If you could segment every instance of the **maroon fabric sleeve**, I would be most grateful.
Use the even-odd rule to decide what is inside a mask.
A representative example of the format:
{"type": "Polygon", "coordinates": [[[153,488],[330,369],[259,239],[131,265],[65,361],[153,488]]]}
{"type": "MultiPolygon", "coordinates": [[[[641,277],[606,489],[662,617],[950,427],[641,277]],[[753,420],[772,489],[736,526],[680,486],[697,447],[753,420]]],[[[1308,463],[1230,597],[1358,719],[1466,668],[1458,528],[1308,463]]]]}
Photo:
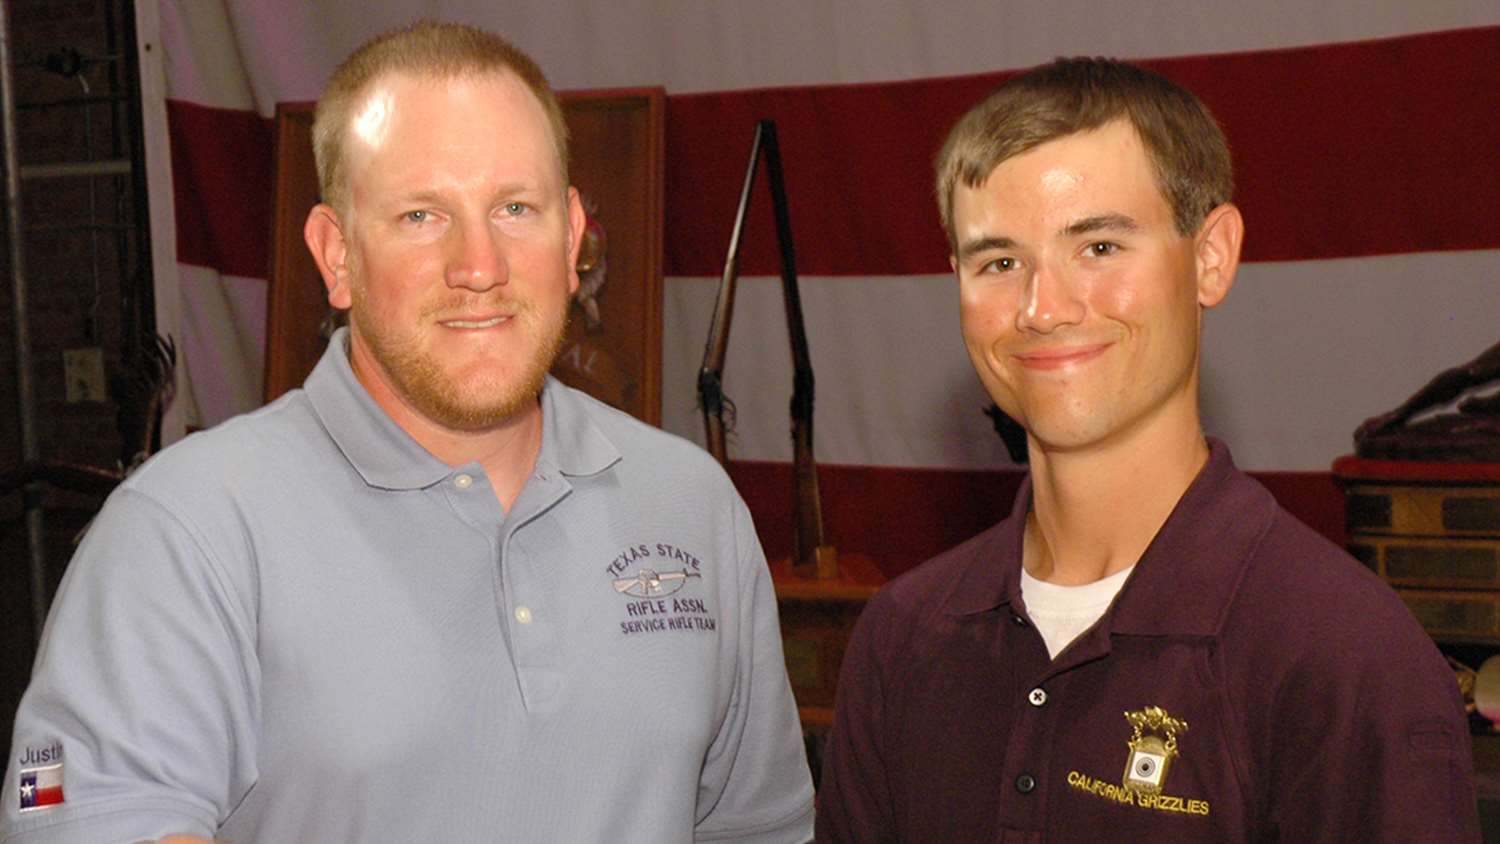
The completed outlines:
{"type": "Polygon", "coordinates": [[[835,723],[826,745],[816,807],[816,840],[820,842],[880,842],[896,840],[888,773],[882,750],[887,703],[882,667],[891,659],[876,640],[893,627],[882,612],[886,603],[877,597],[860,616],[845,654],[837,688],[835,723]]]}

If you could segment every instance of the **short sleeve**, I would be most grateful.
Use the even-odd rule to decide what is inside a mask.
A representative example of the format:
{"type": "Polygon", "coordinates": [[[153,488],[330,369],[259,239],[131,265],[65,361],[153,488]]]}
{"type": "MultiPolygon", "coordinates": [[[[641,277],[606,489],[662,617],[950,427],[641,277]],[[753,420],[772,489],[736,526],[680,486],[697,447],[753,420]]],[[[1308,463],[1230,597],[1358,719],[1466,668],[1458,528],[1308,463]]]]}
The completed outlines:
{"type": "Polygon", "coordinates": [[[1361,642],[1334,632],[1280,681],[1267,733],[1267,775],[1262,783],[1270,822],[1282,840],[1387,842],[1428,841],[1462,842],[1479,841],[1470,738],[1454,675],[1431,642],[1405,611],[1392,610],[1372,619],[1361,642]]]}
{"type": "Polygon", "coordinates": [[[764,555],[743,504],[735,499],[740,587],[739,641],[730,711],[707,753],[700,783],[695,841],[802,842],[812,840],[813,790],[798,718],[784,662],[776,601],[764,555]]]}
{"type": "Polygon", "coordinates": [[[882,745],[885,731],[886,694],[881,672],[883,656],[878,635],[886,628],[885,603],[879,594],[859,617],[844,655],[836,692],[834,725],[825,747],[817,803],[817,840],[821,842],[876,842],[895,840],[890,791],[882,745]]]}
{"type": "Polygon", "coordinates": [[[153,839],[177,832],[209,837],[254,783],[256,688],[253,617],[199,530],[149,496],[127,487],[116,491],[94,522],[70,564],[53,605],[28,688],[17,711],[12,755],[5,780],[0,840],[8,844],[24,842],[153,839]],[[49,806],[21,806],[22,794],[34,795],[39,780],[61,784],[49,806]]]}

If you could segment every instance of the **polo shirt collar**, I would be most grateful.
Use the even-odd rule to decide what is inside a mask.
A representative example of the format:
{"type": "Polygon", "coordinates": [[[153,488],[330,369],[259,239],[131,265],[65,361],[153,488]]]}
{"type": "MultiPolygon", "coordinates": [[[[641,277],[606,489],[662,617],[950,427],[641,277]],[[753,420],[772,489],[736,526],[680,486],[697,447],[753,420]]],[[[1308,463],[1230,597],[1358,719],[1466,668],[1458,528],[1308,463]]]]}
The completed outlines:
{"type": "Polygon", "coordinates": [[[1026,515],[1030,507],[1032,488],[1030,474],[1021,481],[1009,517],[982,533],[966,544],[968,560],[955,580],[944,603],[945,610],[952,615],[969,615],[987,612],[1002,606],[1019,603],[1021,561],[1026,515]]]}
{"type": "MultiPolygon", "coordinates": [[[[1210,457],[1142,556],[1107,615],[1111,632],[1140,635],[1215,635],[1233,597],[1245,565],[1275,515],[1276,503],[1267,491],[1236,468],[1226,444],[1209,437],[1210,457]]],[[[1031,505],[1031,480],[1028,475],[1019,489],[1009,518],[970,541],[967,552],[970,559],[943,603],[948,613],[960,615],[981,613],[1020,602],[1020,571],[1026,515],[1031,505]]]]}
{"type": "Polygon", "coordinates": [[[1226,444],[1210,437],[1210,457],[1144,553],[1119,595],[1112,612],[1111,632],[1119,634],[1217,636],[1252,554],[1274,520],[1278,505],[1266,489],[1237,469],[1226,444]]]}
{"type": "Polygon", "coordinates": [[[348,330],[345,326],[334,333],[320,361],[304,383],[304,390],[323,426],[348,461],[368,485],[376,488],[395,490],[423,488],[444,480],[453,470],[420,445],[380,408],[352,371],[348,355],[348,330]]]}
{"type": "MultiPolygon", "coordinates": [[[[348,328],[340,328],[329,341],[328,347],[303,387],[322,425],[353,468],[371,487],[395,490],[424,488],[444,480],[454,470],[422,447],[381,409],[356,377],[348,360],[348,328]]],[[[585,400],[548,376],[542,393],[543,419],[543,441],[537,462],[539,472],[551,467],[564,475],[589,475],[604,471],[620,459],[618,450],[595,424],[583,404],[585,400]]]]}
{"type": "Polygon", "coordinates": [[[568,388],[548,374],[541,398],[543,413],[543,441],[537,460],[537,470],[544,475],[554,469],[562,475],[575,477],[596,475],[608,469],[621,459],[620,451],[596,424],[588,404],[591,400],[586,395],[568,388]]]}

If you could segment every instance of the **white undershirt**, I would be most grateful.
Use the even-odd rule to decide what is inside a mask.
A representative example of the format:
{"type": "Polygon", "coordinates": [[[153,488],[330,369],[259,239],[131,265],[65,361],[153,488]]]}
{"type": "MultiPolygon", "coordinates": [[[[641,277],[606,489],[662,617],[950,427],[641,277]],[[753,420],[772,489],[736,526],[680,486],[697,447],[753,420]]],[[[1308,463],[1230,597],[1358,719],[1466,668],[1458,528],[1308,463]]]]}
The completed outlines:
{"type": "Polygon", "coordinates": [[[1133,570],[1133,566],[1094,582],[1077,586],[1063,586],[1036,579],[1023,569],[1021,573],[1021,588],[1023,600],[1031,619],[1043,638],[1050,657],[1054,658],[1076,638],[1090,627],[1102,616],[1133,570]]]}

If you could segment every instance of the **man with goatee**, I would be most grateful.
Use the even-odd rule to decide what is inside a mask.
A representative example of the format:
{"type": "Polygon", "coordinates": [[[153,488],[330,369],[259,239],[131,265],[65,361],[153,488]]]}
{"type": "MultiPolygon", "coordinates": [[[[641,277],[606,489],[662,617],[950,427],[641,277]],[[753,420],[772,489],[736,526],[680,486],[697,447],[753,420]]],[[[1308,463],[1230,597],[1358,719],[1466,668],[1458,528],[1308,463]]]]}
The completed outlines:
{"type": "Polygon", "coordinates": [[[811,784],[781,652],[775,600],[748,511],[709,455],[548,378],[565,324],[586,217],[567,176],[566,130],[558,103],[534,62],[498,37],[471,27],[423,24],[374,39],[339,66],[318,105],[313,136],[323,199],[304,228],[332,304],[350,315],[302,389],[167,450],[121,485],[87,535],[60,591],[18,721],[3,806],[6,842],[141,841],[181,835],[238,842],[597,841],[805,841],[811,834],[811,784]],[[56,753],[40,765],[15,761],[43,748],[56,753]]]}

